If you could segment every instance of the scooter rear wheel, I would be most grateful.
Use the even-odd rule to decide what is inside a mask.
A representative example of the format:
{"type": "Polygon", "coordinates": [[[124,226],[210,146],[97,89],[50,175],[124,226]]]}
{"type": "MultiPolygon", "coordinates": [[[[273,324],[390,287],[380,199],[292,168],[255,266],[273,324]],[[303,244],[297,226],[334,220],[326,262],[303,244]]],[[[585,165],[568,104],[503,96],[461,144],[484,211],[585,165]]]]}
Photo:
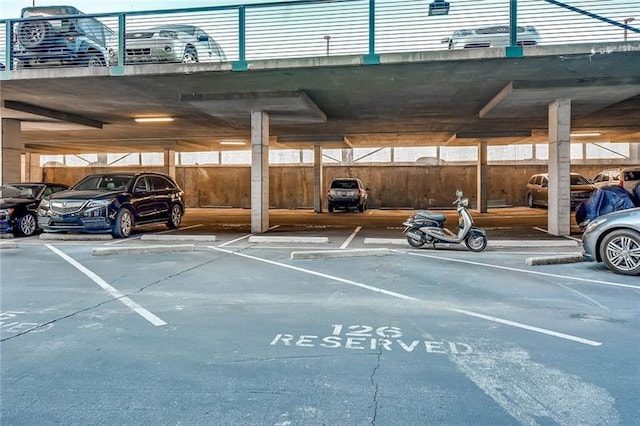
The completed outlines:
{"type": "Polygon", "coordinates": [[[419,248],[422,247],[425,243],[424,239],[418,239],[414,238],[409,235],[407,235],[407,240],[410,245],[415,248],[419,248]]]}
{"type": "Polygon", "coordinates": [[[475,252],[480,252],[484,250],[487,246],[488,241],[485,235],[478,233],[474,233],[469,235],[465,241],[465,244],[468,250],[475,252]]]}

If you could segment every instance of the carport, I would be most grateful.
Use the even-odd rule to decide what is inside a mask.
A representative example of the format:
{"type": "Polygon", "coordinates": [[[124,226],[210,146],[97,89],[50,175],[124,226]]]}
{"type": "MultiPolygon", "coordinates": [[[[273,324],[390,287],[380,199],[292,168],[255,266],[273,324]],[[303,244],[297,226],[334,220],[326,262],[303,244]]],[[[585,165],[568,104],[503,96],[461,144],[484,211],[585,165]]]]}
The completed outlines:
{"type": "Polygon", "coordinates": [[[252,151],[251,182],[252,233],[268,230],[268,153],[270,148],[295,148],[314,149],[314,211],[322,211],[322,149],[331,148],[398,146],[476,146],[478,151],[477,174],[478,211],[486,212],[487,145],[548,142],[550,183],[549,233],[568,236],[570,227],[569,180],[571,133],[596,131],[609,141],[640,143],[640,43],[615,43],[526,47],[522,58],[505,58],[502,49],[381,54],[378,64],[368,64],[362,55],[300,59],[258,60],[249,62],[246,70],[234,71],[231,63],[216,63],[124,66],[121,75],[112,75],[112,69],[50,69],[13,71],[2,83],[2,183],[21,178],[21,153],[48,153],[165,151],[165,169],[171,175],[175,151],[226,150],[230,141],[249,143],[252,151]],[[173,117],[169,125],[147,125],[135,122],[135,117],[173,117]]]}

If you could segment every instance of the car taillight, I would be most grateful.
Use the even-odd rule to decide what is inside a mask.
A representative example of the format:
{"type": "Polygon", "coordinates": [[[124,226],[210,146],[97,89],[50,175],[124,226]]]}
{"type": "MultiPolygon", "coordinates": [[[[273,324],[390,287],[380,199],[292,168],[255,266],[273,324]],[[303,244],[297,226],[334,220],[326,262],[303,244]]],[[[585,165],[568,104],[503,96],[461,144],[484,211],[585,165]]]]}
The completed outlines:
{"type": "Polygon", "coordinates": [[[364,196],[365,192],[363,189],[359,189],[359,195],[360,197],[364,196]]]}
{"type": "Polygon", "coordinates": [[[619,181],[618,186],[623,188],[624,187],[624,183],[622,179],[620,180],[619,181]]]}

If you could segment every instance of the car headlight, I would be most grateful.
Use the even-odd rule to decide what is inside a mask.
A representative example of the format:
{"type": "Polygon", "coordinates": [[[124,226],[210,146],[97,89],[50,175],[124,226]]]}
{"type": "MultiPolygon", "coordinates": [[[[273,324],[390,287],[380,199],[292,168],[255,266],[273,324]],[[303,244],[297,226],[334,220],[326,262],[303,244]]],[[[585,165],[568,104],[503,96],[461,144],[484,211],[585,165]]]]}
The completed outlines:
{"type": "Polygon", "coordinates": [[[4,209],[0,210],[0,214],[5,214],[3,215],[11,216],[13,214],[14,210],[13,208],[7,208],[9,209],[4,209]]]}
{"type": "Polygon", "coordinates": [[[586,233],[591,232],[597,227],[607,221],[607,218],[597,218],[589,223],[586,228],[584,232],[586,233]]]}
{"type": "Polygon", "coordinates": [[[38,206],[38,210],[46,211],[50,209],[50,200],[48,199],[42,199],[38,206]]]}
{"type": "Polygon", "coordinates": [[[89,201],[86,205],[86,208],[105,207],[112,203],[113,199],[109,199],[107,200],[93,200],[89,201]]]}

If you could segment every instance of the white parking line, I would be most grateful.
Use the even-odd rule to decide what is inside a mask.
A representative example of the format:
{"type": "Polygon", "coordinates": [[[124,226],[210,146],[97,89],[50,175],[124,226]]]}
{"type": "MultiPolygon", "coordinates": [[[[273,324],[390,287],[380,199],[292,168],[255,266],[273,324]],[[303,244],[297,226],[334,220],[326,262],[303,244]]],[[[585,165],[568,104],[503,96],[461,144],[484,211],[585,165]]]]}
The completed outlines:
{"type": "MultiPolygon", "coordinates": [[[[331,275],[310,270],[242,253],[218,248],[220,247],[208,246],[209,248],[229,254],[242,257],[301,272],[340,282],[375,292],[406,300],[417,301],[423,301],[414,297],[376,287],[350,280],[345,279],[331,275]]],[[[445,308],[445,310],[479,318],[539,333],[580,343],[592,346],[601,346],[603,343],[559,332],[496,317],[486,315],[466,310],[453,308],[445,308]]]]}
{"type": "Polygon", "coordinates": [[[45,246],[51,250],[88,277],[102,288],[113,297],[121,302],[155,326],[162,326],[168,324],[149,311],[144,308],[121,293],[97,275],[79,263],[75,260],[58,249],[48,244],[45,246]]]}
{"type": "Polygon", "coordinates": [[[583,282],[607,285],[610,286],[640,290],[640,285],[634,285],[598,280],[555,274],[516,268],[471,261],[464,260],[445,257],[405,251],[394,249],[393,251],[410,255],[435,259],[472,265],[498,269],[535,275],[551,277],[583,282]]]}
{"type": "Polygon", "coordinates": [[[355,237],[362,227],[360,226],[358,226],[354,231],[340,247],[340,249],[345,249],[355,237]]]}

